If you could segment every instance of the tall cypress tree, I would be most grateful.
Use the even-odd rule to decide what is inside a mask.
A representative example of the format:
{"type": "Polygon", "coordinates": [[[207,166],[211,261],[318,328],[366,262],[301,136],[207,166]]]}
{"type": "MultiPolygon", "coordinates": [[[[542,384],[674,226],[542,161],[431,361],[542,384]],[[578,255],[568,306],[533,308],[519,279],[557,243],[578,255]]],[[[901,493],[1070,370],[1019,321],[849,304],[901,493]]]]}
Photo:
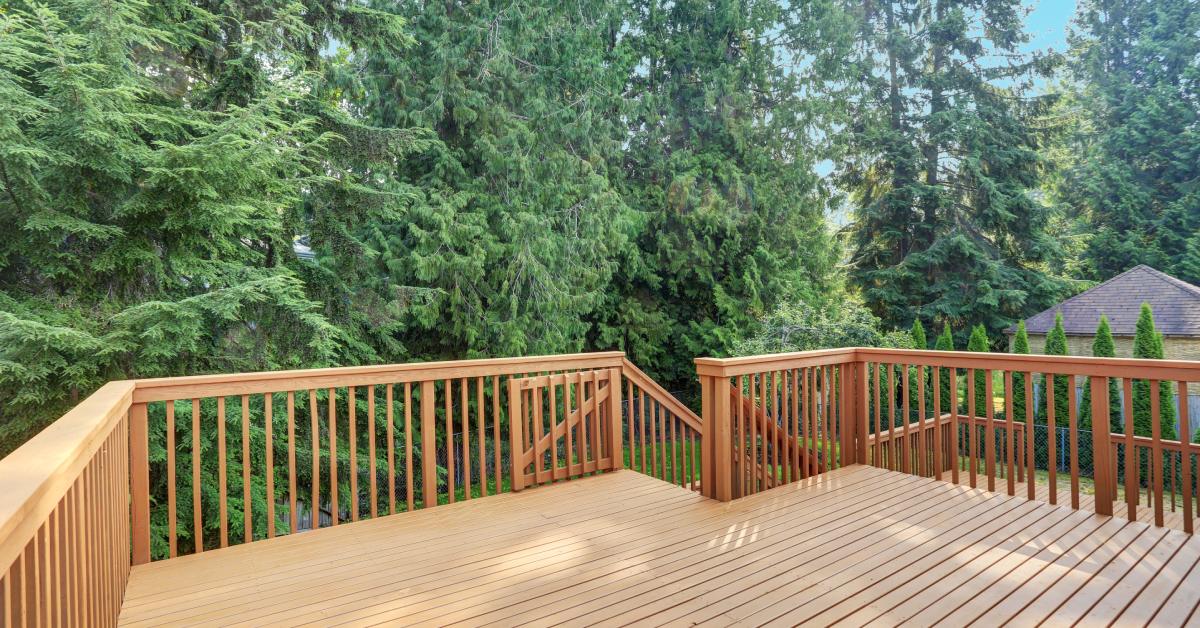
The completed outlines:
{"type": "Polygon", "coordinates": [[[910,333],[912,337],[914,348],[923,350],[928,348],[926,333],[923,325],[919,319],[914,319],[910,333]]]}
{"type": "Polygon", "coordinates": [[[1022,29],[1023,9],[1019,0],[984,0],[968,3],[939,0],[864,2],[845,0],[837,4],[853,28],[854,46],[831,46],[819,53],[815,80],[842,104],[829,112],[846,129],[832,138],[836,164],[835,181],[849,192],[853,214],[851,226],[851,278],[862,290],[867,303],[888,325],[905,325],[916,308],[961,320],[981,321],[990,332],[999,332],[1013,322],[1056,301],[1062,285],[1043,269],[1058,256],[1058,246],[1046,233],[1050,211],[1029,193],[1038,180],[1040,141],[1035,120],[1047,105],[1043,99],[1026,97],[1028,82],[1052,68],[1048,60],[1020,51],[1027,38],[1022,29]]]}
{"type": "MultiPolygon", "coordinates": [[[[949,412],[952,408],[952,404],[956,403],[956,395],[951,395],[951,376],[952,370],[944,367],[940,372],[938,388],[940,399],[939,405],[942,412],[949,412]]],[[[943,332],[936,338],[934,350],[942,351],[954,351],[954,345],[953,335],[948,323],[944,323],[943,332]]]]}
{"type": "MultiPolygon", "coordinates": [[[[1161,335],[1156,331],[1151,306],[1143,302],[1135,330],[1133,358],[1162,359],[1164,355],[1161,335]]],[[[1132,403],[1134,416],[1135,434],[1142,436],[1152,436],[1153,415],[1151,405],[1151,381],[1136,378],[1133,382],[1133,398],[1132,403]]],[[[1177,438],[1175,405],[1170,383],[1164,381],[1159,384],[1160,406],[1160,434],[1163,439],[1173,440],[1177,438]]]]}
{"type": "MultiPolygon", "coordinates": [[[[1027,391],[1023,372],[1012,372],[1013,389],[1011,394],[1014,421],[1025,421],[1026,417],[1027,391]]],[[[1018,322],[1017,330],[1014,336],[1012,350],[1012,354],[1026,355],[1031,353],[1025,321],[1023,320],[1018,322]]]]}
{"type": "MultiPolygon", "coordinates": [[[[991,371],[976,369],[974,373],[974,402],[976,416],[986,416],[986,409],[991,401],[986,395],[986,378],[991,376],[991,371]]],[[[989,342],[986,329],[981,323],[973,327],[967,350],[974,352],[990,352],[989,342]]]]}
{"type": "MultiPolygon", "coordinates": [[[[1054,390],[1054,401],[1055,425],[1062,427],[1069,426],[1069,400],[1074,391],[1070,384],[1071,377],[1060,375],[1051,377],[1054,390]]],[[[1068,347],[1061,312],[1057,312],[1055,319],[1055,325],[1047,335],[1043,353],[1047,355],[1068,355],[1068,347]]],[[[1038,417],[1044,420],[1048,420],[1048,396],[1043,395],[1044,400],[1038,406],[1038,417]]],[[[1041,376],[1042,390],[1046,390],[1046,378],[1041,376]]]]}
{"type": "MultiPolygon", "coordinates": [[[[1115,344],[1107,317],[1102,314],[1092,345],[1092,355],[1096,357],[1115,357],[1115,344]]],[[[1121,405],[1116,378],[1108,378],[1108,385],[1110,429],[1112,433],[1119,433],[1124,432],[1123,423],[1121,419],[1121,405]]],[[[1092,430],[1091,388],[1089,380],[1084,378],[1079,424],[1081,429],[1092,430]]]]}

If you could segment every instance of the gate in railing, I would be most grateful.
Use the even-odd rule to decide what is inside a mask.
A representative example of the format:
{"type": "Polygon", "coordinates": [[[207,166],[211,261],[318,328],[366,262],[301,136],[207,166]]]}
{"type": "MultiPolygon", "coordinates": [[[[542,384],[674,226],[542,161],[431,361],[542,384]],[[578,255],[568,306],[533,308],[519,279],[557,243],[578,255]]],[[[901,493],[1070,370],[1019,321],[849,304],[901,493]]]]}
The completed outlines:
{"type": "Polygon", "coordinates": [[[510,450],[515,452],[511,482],[514,492],[530,486],[621,468],[623,461],[622,449],[620,369],[584,371],[513,379],[509,382],[510,450]]]}

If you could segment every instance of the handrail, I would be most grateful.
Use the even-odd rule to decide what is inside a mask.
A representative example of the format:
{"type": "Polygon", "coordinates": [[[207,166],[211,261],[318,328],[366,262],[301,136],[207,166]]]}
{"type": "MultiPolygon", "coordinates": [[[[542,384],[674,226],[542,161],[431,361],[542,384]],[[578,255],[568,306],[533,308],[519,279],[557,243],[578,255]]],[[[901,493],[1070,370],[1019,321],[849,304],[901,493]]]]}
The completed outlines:
{"type": "Polygon", "coordinates": [[[130,382],[109,382],[4,459],[0,459],[0,578],[3,584],[3,612],[30,624],[115,625],[129,572],[129,514],[130,468],[128,450],[130,428],[129,413],[134,385],[130,382]]]}
{"type": "Polygon", "coordinates": [[[34,532],[49,516],[95,453],[129,409],[133,390],[132,382],[116,381],[103,386],[56,421],[0,461],[0,566],[7,568],[26,545],[34,532]]]}
{"type": "Polygon", "coordinates": [[[860,349],[854,348],[831,349],[726,358],[701,357],[694,360],[699,376],[731,376],[751,374],[766,371],[815,366],[824,366],[859,361],[856,352],[860,349]]]}
{"type": "MultiPolygon", "coordinates": [[[[1056,494],[1055,461],[1064,462],[1071,507],[1080,508],[1083,482],[1091,483],[1095,490],[1094,507],[1098,514],[1112,515],[1120,484],[1124,484],[1129,519],[1136,519],[1139,494],[1153,502],[1155,524],[1164,525],[1164,493],[1182,492],[1182,528],[1193,531],[1193,498],[1200,490],[1193,472],[1200,445],[1190,443],[1189,388],[1200,382],[1200,361],[1013,354],[854,347],[731,358],[697,358],[696,363],[704,391],[706,427],[719,444],[728,438],[729,409],[713,391],[725,391],[748,376],[750,383],[790,370],[837,370],[841,391],[850,393],[844,404],[812,400],[808,405],[833,414],[832,423],[804,425],[799,438],[820,430],[837,438],[840,459],[941,478],[940,462],[966,461],[962,473],[951,463],[951,480],[998,491],[997,472],[1006,470],[1007,494],[1014,494],[1021,469],[1047,464],[1047,492],[1052,503],[1056,494]],[[1173,397],[1178,398],[1180,439],[1169,438],[1175,423],[1167,414],[1174,406],[1173,397]],[[1043,384],[1053,377],[1056,385],[1066,379],[1072,393],[1055,401],[1055,387],[1043,384]],[[1117,379],[1123,388],[1120,415],[1111,417],[1116,399],[1109,400],[1117,379]],[[1082,408],[1074,390],[1082,382],[1091,398],[1088,406],[1082,408]],[[1086,435],[1078,428],[1084,412],[1091,413],[1093,429],[1086,435]],[[1052,431],[1066,428],[1069,439],[1055,444],[1052,431]],[[1030,427],[1035,407],[1046,424],[1030,427]],[[945,399],[944,378],[950,379],[953,398],[945,399]],[[1016,407],[1018,391],[1025,391],[1024,409],[1016,407]],[[1003,409],[994,404],[994,394],[1004,398],[1003,409]],[[976,409],[977,394],[988,401],[976,409]],[[948,423],[939,407],[950,410],[948,423]]],[[[1023,491],[1033,500],[1037,475],[1029,473],[1023,491]]]]}
{"type": "Polygon", "coordinates": [[[622,361],[623,374],[640,388],[649,393],[660,403],[667,407],[673,413],[695,430],[700,432],[702,420],[689,408],[641,370],[625,357],[622,361]]]}
{"type": "Polygon", "coordinates": [[[970,369],[1002,368],[1013,371],[1047,373],[1062,375],[1126,377],[1135,369],[1138,379],[1200,381],[1200,363],[1195,361],[1032,354],[1015,354],[984,352],[946,351],[861,347],[844,348],[726,358],[703,357],[694,359],[699,375],[730,376],[805,366],[826,365],[844,362],[894,362],[917,366],[934,366],[970,369]]]}
{"type": "Polygon", "coordinates": [[[134,403],[178,399],[211,397],[221,394],[231,395],[285,392],[289,390],[404,383],[451,377],[470,377],[525,374],[534,371],[560,371],[620,367],[624,356],[622,351],[605,352],[409,363],[367,366],[172,377],[135,380],[134,403]]]}

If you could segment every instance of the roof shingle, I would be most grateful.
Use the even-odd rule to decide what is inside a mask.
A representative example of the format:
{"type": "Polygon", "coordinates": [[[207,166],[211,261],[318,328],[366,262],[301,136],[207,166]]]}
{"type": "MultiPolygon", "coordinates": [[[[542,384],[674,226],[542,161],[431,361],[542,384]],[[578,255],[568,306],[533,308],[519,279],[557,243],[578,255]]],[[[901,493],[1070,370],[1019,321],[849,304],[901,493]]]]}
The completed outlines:
{"type": "MultiPolygon", "coordinates": [[[[1027,332],[1031,334],[1046,334],[1054,326],[1055,312],[1062,312],[1065,332],[1069,335],[1094,335],[1101,313],[1108,317],[1114,336],[1133,336],[1141,304],[1146,301],[1153,309],[1156,329],[1165,336],[1182,337],[1200,337],[1200,288],[1144,265],[1139,265],[1026,320],[1027,332]]],[[[1016,333],[1014,326],[1007,329],[1007,333],[1016,333]]]]}

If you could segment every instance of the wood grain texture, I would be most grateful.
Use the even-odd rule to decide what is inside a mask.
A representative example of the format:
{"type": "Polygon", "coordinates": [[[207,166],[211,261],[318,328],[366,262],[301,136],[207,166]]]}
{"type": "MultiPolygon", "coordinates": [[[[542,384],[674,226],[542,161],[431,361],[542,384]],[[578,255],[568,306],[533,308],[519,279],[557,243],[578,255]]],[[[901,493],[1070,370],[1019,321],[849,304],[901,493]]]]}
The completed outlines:
{"type": "Polygon", "coordinates": [[[376,519],[135,567],[122,606],[122,625],[160,625],[183,622],[214,625],[311,624],[505,625],[616,624],[790,625],[800,623],[872,625],[1036,622],[1054,618],[1181,623],[1200,606],[1200,542],[1183,533],[866,466],[852,465],[726,504],[627,470],[391,517],[376,519]],[[620,518],[605,516],[619,507],[620,518]]]}

